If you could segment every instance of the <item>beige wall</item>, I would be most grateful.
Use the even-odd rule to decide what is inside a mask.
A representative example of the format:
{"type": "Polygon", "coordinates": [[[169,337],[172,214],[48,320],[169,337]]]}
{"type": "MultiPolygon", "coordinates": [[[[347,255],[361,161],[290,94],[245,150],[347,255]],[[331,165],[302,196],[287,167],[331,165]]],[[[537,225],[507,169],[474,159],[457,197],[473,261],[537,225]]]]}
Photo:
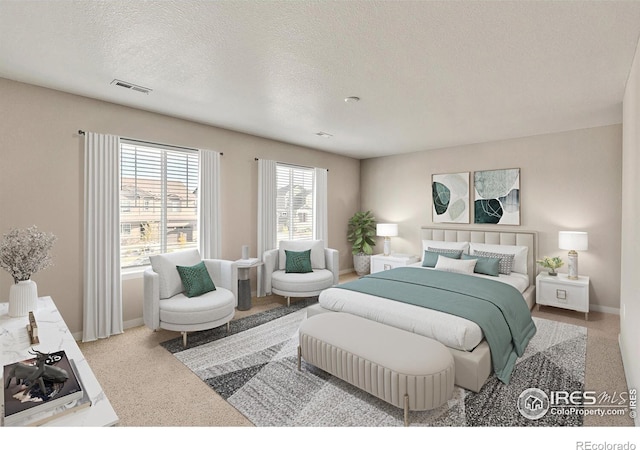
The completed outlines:
{"type": "MultiPolygon", "coordinates": [[[[640,52],[637,47],[635,57],[626,87],[623,105],[623,132],[622,226],[621,303],[620,345],[628,386],[636,389],[640,388],[640,329],[638,325],[640,321],[640,262],[638,258],[640,250],[640,128],[638,124],[640,119],[640,52]]],[[[636,426],[640,426],[640,419],[636,416],[635,421],[636,426]]]]}
{"type": "MultiPolygon", "coordinates": [[[[537,231],[539,238],[539,256],[560,256],[567,262],[566,251],[558,250],[557,235],[559,230],[583,230],[589,232],[589,250],[579,253],[579,273],[591,277],[590,301],[593,308],[615,313],[619,307],[620,239],[621,211],[621,166],[622,132],[620,124],[589,129],[428,151],[395,156],[363,160],[361,168],[361,204],[363,209],[371,209],[380,222],[399,222],[399,237],[392,238],[392,251],[420,254],[420,226],[432,225],[431,174],[470,172],[503,168],[520,168],[521,184],[521,226],[463,225],[470,228],[519,229],[537,231]]],[[[383,244],[380,240],[377,247],[380,252],[383,244]]]]}
{"type": "MultiPolygon", "coordinates": [[[[255,157],[329,169],[329,246],[340,250],[340,268],[352,267],[350,248],[346,240],[347,219],[359,208],[359,160],[239,133],[7,80],[0,79],[0,233],[4,235],[10,228],[37,225],[41,230],[54,232],[58,238],[53,250],[55,265],[33,276],[39,287],[39,295],[52,295],[71,331],[76,333],[82,329],[83,185],[83,138],[76,133],[80,129],[176,145],[211,149],[223,152],[221,174],[222,212],[222,258],[240,259],[241,245],[248,244],[255,256],[257,244],[257,165],[255,157]]],[[[142,279],[138,278],[123,282],[124,323],[139,323],[142,315],[142,279]]],[[[5,271],[0,272],[0,298],[7,298],[11,279],[5,271]]]]}

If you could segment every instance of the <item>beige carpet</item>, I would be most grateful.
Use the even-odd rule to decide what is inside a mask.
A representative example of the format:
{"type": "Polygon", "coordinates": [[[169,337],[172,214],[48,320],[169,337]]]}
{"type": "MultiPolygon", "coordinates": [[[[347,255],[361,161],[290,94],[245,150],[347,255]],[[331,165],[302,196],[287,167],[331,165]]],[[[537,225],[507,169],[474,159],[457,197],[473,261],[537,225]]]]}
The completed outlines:
{"type": "MultiPolygon", "coordinates": [[[[103,340],[87,343],[79,343],[81,349],[97,377],[120,419],[120,426],[130,427],[201,426],[253,426],[248,420],[213,391],[177,359],[162,347],[158,343],[180,336],[177,332],[163,331],[154,332],[142,326],[128,329],[122,334],[103,340]]],[[[594,312],[589,314],[589,321],[585,323],[583,314],[543,306],[541,311],[533,310],[534,316],[588,327],[587,355],[585,381],[585,390],[613,393],[627,390],[618,343],[619,316],[594,312]]],[[[237,311],[236,319],[287,304],[283,297],[273,296],[253,300],[253,307],[248,311],[237,311]]],[[[606,417],[586,416],[584,426],[632,426],[634,422],[627,416],[612,416],[606,417]]],[[[350,280],[354,275],[341,276],[341,282],[350,280]]]]}

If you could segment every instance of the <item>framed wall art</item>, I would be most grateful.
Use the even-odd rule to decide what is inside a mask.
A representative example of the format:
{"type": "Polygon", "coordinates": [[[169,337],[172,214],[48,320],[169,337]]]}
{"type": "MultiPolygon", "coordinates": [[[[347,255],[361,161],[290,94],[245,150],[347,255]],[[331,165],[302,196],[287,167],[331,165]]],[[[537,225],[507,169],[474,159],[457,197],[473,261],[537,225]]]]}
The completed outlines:
{"type": "Polygon", "coordinates": [[[520,169],[500,169],[474,172],[474,224],[493,224],[520,225],[520,169]]]}
{"type": "Polygon", "coordinates": [[[432,174],[432,197],[433,203],[432,214],[434,223],[469,223],[470,218],[469,207],[469,172],[462,173],[440,174],[432,174]]]}

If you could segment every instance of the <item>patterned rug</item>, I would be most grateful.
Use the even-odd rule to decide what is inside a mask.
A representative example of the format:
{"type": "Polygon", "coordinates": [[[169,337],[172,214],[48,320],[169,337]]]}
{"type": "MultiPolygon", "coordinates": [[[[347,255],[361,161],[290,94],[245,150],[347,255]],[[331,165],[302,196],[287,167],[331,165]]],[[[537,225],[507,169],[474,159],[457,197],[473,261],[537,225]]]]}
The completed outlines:
{"type": "MultiPolygon", "coordinates": [[[[257,426],[314,426],[352,426],[373,427],[403,426],[403,411],[332,376],[323,371],[303,362],[302,371],[297,371],[298,326],[306,316],[305,307],[316,302],[317,297],[293,303],[290,308],[282,307],[232,322],[229,335],[224,328],[189,334],[189,348],[183,349],[180,337],[161,344],[221,396],[257,426]]],[[[547,414],[536,420],[524,417],[517,409],[518,396],[528,388],[537,388],[547,393],[559,390],[572,392],[583,390],[587,332],[586,328],[538,318],[534,318],[538,331],[517,363],[509,384],[505,385],[492,376],[478,394],[455,386],[453,399],[436,410],[410,413],[411,426],[581,426],[583,415],[579,414],[557,415],[547,414]]]]}

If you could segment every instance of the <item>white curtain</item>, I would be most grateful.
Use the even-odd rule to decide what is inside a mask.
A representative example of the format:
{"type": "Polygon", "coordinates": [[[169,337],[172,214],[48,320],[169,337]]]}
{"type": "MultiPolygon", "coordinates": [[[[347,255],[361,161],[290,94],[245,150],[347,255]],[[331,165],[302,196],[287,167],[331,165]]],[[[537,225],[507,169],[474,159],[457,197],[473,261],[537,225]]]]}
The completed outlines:
{"type": "Polygon", "coordinates": [[[221,253],[220,210],[220,153],[208,150],[199,150],[199,185],[198,189],[199,213],[199,244],[201,256],[204,259],[220,258],[221,253]]]}
{"type": "Polygon", "coordinates": [[[315,168],[315,174],[314,178],[315,182],[314,191],[314,239],[323,240],[325,247],[328,247],[328,209],[327,202],[328,170],[320,168],[315,168]]]}
{"type": "MultiPolygon", "coordinates": [[[[258,257],[262,260],[264,251],[276,248],[277,224],[277,218],[276,197],[277,193],[276,180],[276,161],[259,159],[258,164],[258,225],[257,248],[258,257]]],[[[257,289],[257,297],[265,296],[263,269],[264,265],[258,268],[257,289]]]]}
{"type": "Polygon", "coordinates": [[[123,332],[120,262],[120,140],[118,136],[100,134],[87,132],[85,136],[84,163],[84,283],[83,343],[123,332]]]}

